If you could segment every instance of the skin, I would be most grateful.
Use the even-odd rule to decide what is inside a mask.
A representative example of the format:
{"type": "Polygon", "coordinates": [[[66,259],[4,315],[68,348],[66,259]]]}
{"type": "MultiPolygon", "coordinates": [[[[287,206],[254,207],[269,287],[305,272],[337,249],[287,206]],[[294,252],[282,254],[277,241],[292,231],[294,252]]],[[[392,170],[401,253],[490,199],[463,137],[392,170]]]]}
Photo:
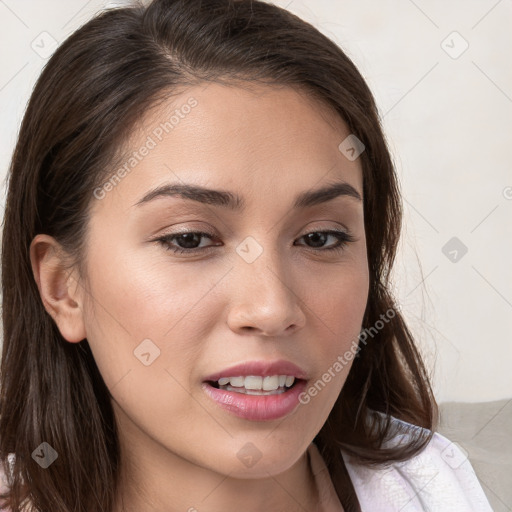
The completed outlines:
{"type": "MultiPolygon", "coordinates": [[[[212,83],[193,87],[152,109],[133,132],[127,146],[132,152],[141,147],[158,124],[168,119],[173,110],[194,97],[199,104],[102,199],[92,198],[87,243],[86,276],[65,272],[58,243],[47,235],[37,235],[30,246],[32,266],[44,305],[67,342],[75,343],[87,338],[103,378],[113,396],[122,449],[122,478],[116,510],[175,511],[313,511],[318,497],[306,450],[328,417],[352,364],[347,364],[307,405],[299,405],[291,416],[271,421],[248,421],[223,410],[206,395],[201,386],[205,376],[244,361],[288,359],[307,371],[310,385],[318,380],[351,345],[360,332],[368,295],[368,270],[362,201],[345,195],[305,210],[291,210],[296,195],[336,181],[347,181],[363,196],[361,160],[349,161],[337,147],[350,133],[345,123],[325,106],[296,89],[266,85],[229,86],[212,83]],[[146,192],[163,183],[179,181],[230,191],[245,198],[246,211],[237,212],[176,197],[159,198],[141,206],[133,206],[146,192]],[[215,238],[197,238],[196,246],[212,248],[191,256],[174,254],[155,238],[185,230],[214,232],[215,238]],[[314,244],[303,235],[328,229],[349,230],[355,239],[337,252],[324,249],[338,242],[332,235],[314,244]],[[133,355],[143,339],[151,339],[161,354],[147,367],[133,355]],[[235,249],[249,235],[264,249],[255,262],[247,263],[235,249]],[[250,441],[262,456],[249,468],[236,455],[250,441]]],[[[186,249],[186,240],[177,238],[169,245],[186,249]]]]}

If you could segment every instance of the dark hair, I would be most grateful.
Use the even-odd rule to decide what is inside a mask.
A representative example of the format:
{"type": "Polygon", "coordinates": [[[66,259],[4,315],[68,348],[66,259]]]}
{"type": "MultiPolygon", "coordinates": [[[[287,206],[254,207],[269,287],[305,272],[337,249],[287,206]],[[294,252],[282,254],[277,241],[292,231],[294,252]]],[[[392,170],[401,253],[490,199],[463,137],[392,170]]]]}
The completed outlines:
{"type": "Polygon", "coordinates": [[[93,190],[105,181],[134,125],[148,109],[178,91],[202,83],[266,83],[300,88],[330,107],[366,147],[360,158],[363,170],[364,213],[370,278],[369,296],[363,322],[364,329],[374,326],[387,310],[396,312],[358,352],[343,388],[327,420],[314,440],[325,460],[338,496],[346,511],[359,510],[353,487],[349,483],[340,448],[363,464],[381,464],[408,459],[427,445],[437,420],[437,408],[424,364],[388,286],[400,232],[402,212],[398,183],[373,96],[358,70],[342,50],[314,27],[278,6],[258,0],[154,0],[151,4],[103,11],[71,35],[53,54],[37,82],[25,114],[9,170],[2,245],[3,343],[0,383],[0,461],[7,468],[9,453],[16,453],[11,473],[6,471],[10,489],[5,504],[17,512],[24,502],[31,502],[36,510],[55,512],[113,510],[120,466],[120,452],[110,394],[97,368],[86,339],[77,344],[65,342],[55,323],[44,307],[30,266],[29,245],[38,232],[53,236],[71,256],[70,263],[84,270],[86,231],[93,190]],[[412,432],[409,442],[384,450],[381,443],[393,434],[391,416],[425,428],[412,432]],[[44,471],[30,459],[32,451],[45,440],[59,453],[67,453],[44,471]]]}

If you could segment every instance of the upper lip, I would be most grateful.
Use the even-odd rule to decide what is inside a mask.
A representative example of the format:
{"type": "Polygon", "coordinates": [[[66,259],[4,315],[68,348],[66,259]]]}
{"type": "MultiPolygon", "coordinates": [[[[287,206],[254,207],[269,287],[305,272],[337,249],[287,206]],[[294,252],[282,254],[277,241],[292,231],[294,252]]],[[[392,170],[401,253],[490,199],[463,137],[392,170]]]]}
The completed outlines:
{"type": "Polygon", "coordinates": [[[285,360],[278,360],[274,361],[249,361],[235,365],[210,375],[203,380],[215,382],[224,377],[247,376],[261,376],[263,377],[277,375],[284,375],[293,376],[299,379],[307,379],[306,372],[292,362],[285,360]]]}

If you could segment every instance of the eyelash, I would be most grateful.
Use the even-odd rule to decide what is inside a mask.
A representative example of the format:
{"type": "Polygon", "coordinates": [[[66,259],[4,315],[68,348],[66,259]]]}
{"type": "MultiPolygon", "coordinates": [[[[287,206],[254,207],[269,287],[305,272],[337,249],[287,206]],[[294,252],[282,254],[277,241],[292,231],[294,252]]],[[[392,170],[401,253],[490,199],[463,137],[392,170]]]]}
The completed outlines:
{"type": "MultiPolygon", "coordinates": [[[[186,234],[203,236],[212,239],[215,237],[211,233],[196,231],[183,231],[161,237],[155,240],[155,242],[159,242],[166,250],[179,254],[194,254],[208,250],[216,246],[209,246],[205,248],[197,248],[185,249],[170,245],[171,241],[181,236],[186,234]]],[[[311,250],[319,252],[340,252],[344,250],[348,244],[357,241],[350,233],[336,230],[320,230],[318,231],[312,231],[299,238],[303,238],[312,234],[319,234],[332,235],[338,239],[338,243],[333,246],[326,249],[309,247],[311,250]]]]}

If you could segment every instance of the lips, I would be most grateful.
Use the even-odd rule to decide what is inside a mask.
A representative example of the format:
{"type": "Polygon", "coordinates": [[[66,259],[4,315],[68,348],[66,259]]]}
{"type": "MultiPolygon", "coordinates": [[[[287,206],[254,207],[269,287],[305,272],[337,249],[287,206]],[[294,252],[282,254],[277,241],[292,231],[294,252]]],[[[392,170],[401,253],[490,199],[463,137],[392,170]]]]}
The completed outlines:
{"type": "Polygon", "coordinates": [[[301,403],[299,398],[305,390],[307,385],[306,381],[302,379],[294,382],[296,383],[286,391],[279,394],[253,396],[216,388],[207,382],[202,383],[202,388],[205,393],[216,405],[229,414],[250,421],[271,421],[292,415],[300,407],[301,403]]]}
{"type": "Polygon", "coordinates": [[[295,364],[289,361],[283,359],[274,361],[250,361],[235,365],[205,377],[204,382],[215,383],[221,378],[241,376],[259,376],[264,377],[276,375],[286,375],[293,376],[298,380],[306,380],[308,377],[306,371],[295,364]]]}
{"type": "Polygon", "coordinates": [[[232,366],[207,376],[202,383],[202,388],[206,395],[223,410],[240,418],[251,421],[270,421],[293,414],[300,404],[299,397],[307,385],[308,373],[292,362],[282,359],[274,361],[251,361],[232,366]],[[218,379],[229,378],[244,377],[247,384],[247,377],[271,377],[276,376],[294,377],[293,385],[285,388],[280,387],[275,391],[269,391],[264,393],[242,388],[235,388],[225,385],[219,386],[218,379]]]}

